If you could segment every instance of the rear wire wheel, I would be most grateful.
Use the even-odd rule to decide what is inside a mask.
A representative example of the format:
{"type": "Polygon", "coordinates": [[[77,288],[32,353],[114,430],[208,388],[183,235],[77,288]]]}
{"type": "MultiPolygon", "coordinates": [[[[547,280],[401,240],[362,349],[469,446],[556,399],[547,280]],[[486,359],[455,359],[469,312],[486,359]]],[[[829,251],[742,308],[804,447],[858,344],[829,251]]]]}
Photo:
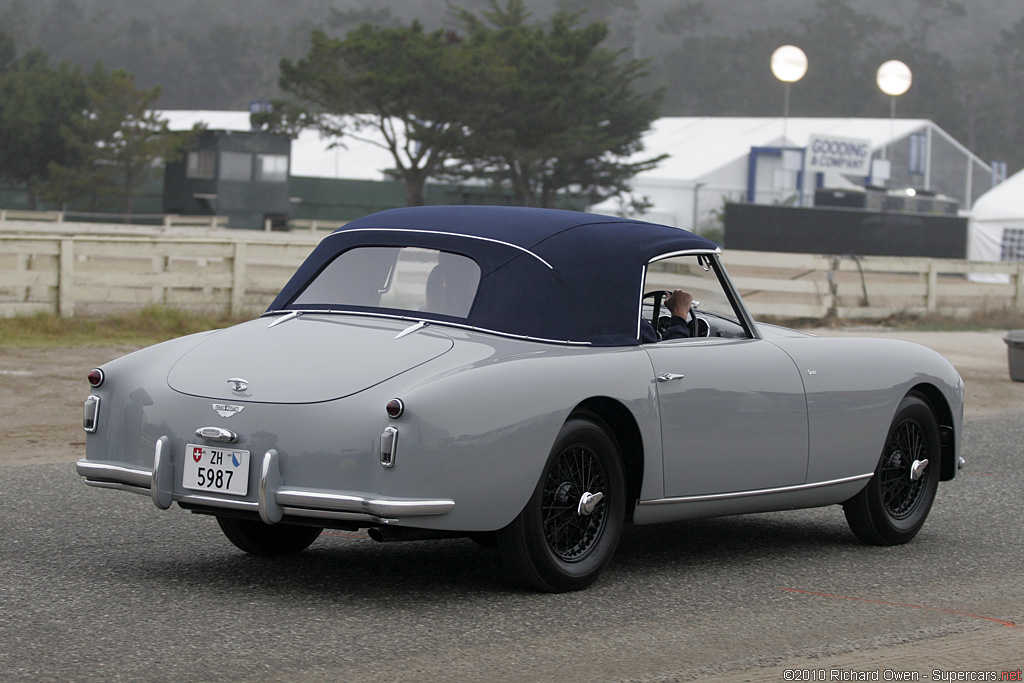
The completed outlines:
{"type": "Polygon", "coordinates": [[[559,433],[534,492],[524,509],[512,523],[497,533],[498,546],[505,566],[516,583],[538,591],[561,592],[583,589],[593,583],[612,557],[624,524],[625,500],[624,476],[617,446],[597,417],[587,413],[578,413],[568,419],[559,433]]]}
{"type": "Polygon", "coordinates": [[[217,521],[222,531],[231,543],[241,550],[259,556],[278,556],[294,554],[302,551],[315,541],[322,531],[320,527],[289,524],[281,524],[267,525],[261,521],[240,519],[226,516],[217,516],[217,521]]]}
{"type": "Polygon", "coordinates": [[[844,504],[844,511],[850,528],[862,542],[875,545],[893,545],[905,543],[913,538],[923,525],[935,498],[940,474],[940,440],[938,427],[931,409],[922,398],[910,393],[901,403],[888,433],[883,451],[873,476],[863,490],[844,504]]]}

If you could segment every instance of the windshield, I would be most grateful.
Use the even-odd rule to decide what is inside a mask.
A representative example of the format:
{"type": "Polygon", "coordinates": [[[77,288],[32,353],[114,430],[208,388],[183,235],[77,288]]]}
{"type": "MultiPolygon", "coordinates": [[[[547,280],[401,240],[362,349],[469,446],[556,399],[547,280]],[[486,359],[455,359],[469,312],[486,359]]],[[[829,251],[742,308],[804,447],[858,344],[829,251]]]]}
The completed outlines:
{"type": "Polygon", "coordinates": [[[457,254],[419,247],[358,247],[341,253],[318,274],[291,303],[292,308],[334,308],[352,306],[422,312],[466,319],[470,311],[480,279],[480,267],[471,259],[457,254]]]}

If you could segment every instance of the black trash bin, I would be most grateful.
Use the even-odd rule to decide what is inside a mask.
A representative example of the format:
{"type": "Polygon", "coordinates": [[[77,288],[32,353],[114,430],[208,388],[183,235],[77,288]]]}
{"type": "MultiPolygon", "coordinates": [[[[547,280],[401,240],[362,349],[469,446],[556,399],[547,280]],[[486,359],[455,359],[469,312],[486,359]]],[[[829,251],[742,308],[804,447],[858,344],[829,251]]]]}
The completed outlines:
{"type": "Polygon", "coordinates": [[[1024,382],[1024,330],[1010,330],[1004,338],[1004,340],[1008,347],[1008,360],[1010,376],[1013,381],[1020,381],[1024,382]]]}

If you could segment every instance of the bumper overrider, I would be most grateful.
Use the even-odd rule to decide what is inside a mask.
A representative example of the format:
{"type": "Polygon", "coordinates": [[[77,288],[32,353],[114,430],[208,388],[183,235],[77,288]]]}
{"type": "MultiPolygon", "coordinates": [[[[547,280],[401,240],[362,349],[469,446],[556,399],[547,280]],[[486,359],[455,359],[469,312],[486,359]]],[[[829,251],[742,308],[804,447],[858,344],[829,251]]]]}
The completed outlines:
{"type": "Polygon", "coordinates": [[[256,512],[264,523],[275,524],[286,516],[350,522],[365,522],[369,525],[387,525],[417,517],[447,514],[454,508],[455,502],[449,499],[386,498],[365,493],[333,491],[286,486],[280,473],[278,452],[273,448],[264,454],[260,463],[257,500],[238,500],[200,493],[188,493],[174,496],[174,483],[181,476],[172,457],[169,437],[163,436],[156,441],[152,470],[118,464],[80,459],[76,465],[77,473],[85,478],[88,486],[121,490],[150,496],[158,509],[168,509],[175,500],[183,507],[256,512]]]}

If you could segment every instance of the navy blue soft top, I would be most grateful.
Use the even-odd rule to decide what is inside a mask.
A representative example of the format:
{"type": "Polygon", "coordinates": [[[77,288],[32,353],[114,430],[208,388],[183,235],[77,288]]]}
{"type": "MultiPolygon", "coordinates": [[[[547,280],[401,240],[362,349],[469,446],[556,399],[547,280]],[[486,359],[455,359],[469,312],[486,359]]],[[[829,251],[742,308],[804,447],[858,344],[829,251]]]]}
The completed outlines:
{"type": "Polygon", "coordinates": [[[352,221],[323,240],[278,295],[267,311],[286,310],[298,294],[340,253],[359,246],[409,246],[430,248],[466,255],[480,265],[481,277],[476,297],[466,323],[482,329],[549,340],[579,342],[603,346],[635,345],[639,343],[639,306],[644,266],[657,257],[676,252],[718,250],[713,242],[681,229],[623,218],[569,211],[518,207],[474,206],[432,206],[388,210],[352,221]]]}

